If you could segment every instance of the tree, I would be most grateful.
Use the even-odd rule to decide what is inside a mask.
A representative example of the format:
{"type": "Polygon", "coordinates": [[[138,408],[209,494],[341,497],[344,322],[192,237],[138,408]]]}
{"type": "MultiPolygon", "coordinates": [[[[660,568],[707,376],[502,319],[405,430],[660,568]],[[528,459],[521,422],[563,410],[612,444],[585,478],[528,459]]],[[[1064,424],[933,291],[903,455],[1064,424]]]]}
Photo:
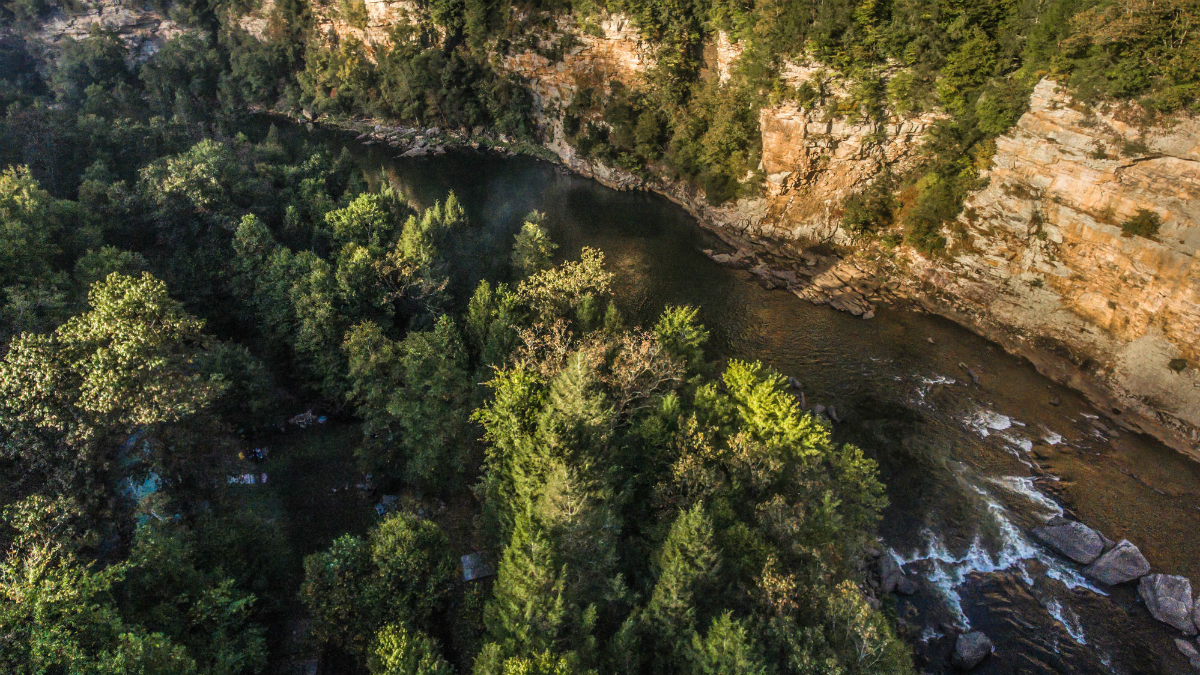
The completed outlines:
{"type": "Polygon", "coordinates": [[[559,266],[541,271],[521,281],[515,293],[524,301],[542,321],[549,322],[556,318],[566,318],[577,309],[584,299],[590,297],[594,299],[607,293],[614,275],[603,269],[603,253],[584,246],[579,262],[566,262],[559,266]]]}
{"type": "Polygon", "coordinates": [[[766,666],[756,647],[755,642],[741,621],[734,619],[731,612],[726,612],[713,620],[708,630],[703,637],[698,633],[693,633],[688,657],[690,672],[696,675],[767,675],[773,671],[766,666]]]}
{"type": "Polygon", "coordinates": [[[667,649],[676,649],[684,644],[683,637],[691,631],[703,615],[703,608],[709,598],[707,592],[714,590],[715,576],[719,562],[719,555],[714,545],[712,523],[705,514],[702,506],[698,505],[689,510],[681,512],[671,525],[670,530],[655,558],[657,579],[646,607],[645,619],[667,649]]]}
{"type": "Polygon", "coordinates": [[[337,645],[350,652],[365,653],[375,632],[384,623],[380,620],[382,599],[379,595],[380,589],[374,580],[374,569],[369,541],[351,535],[344,535],[333,542],[327,550],[307,556],[304,561],[305,578],[301,587],[300,596],[312,620],[311,629],[318,640],[337,645]]]}
{"type": "Polygon", "coordinates": [[[384,336],[379,326],[372,322],[360,324],[349,331],[343,347],[349,359],[350,398],[366,423],[364,431],[368,438],[360,455],[369,470],[387,475],[400,475],[413,484],[427,490],[446,489],[456,484],[468,463],[472,449],[468,405],[473,388],[467,370],[467,356],[456,327],[450,317],[441,317],[432,331],[413,331],[399,344],[384,336]]]}
{"type": "Polygon", "coordinates": [[[0,567],[0,668],[14,675],[49,675],[53,673],[138,673],[146,675],[195,674],[197,666],[182,647],[160,633],[148,633],[123,621],[113,601],[112,590],[128,569],[121,563],[102,568],[88,564],[79,556],[80,539],[69,523],[78,518],[69,502],[35,497],[5,509],[5,517],[18,533],[0,567]]]}
{"type": "Polygon", "coordinates": [[[521,231],[516,235],[512,253],[512,264],[519,278],[525,278],[549,268],[552,258],[557,246],[549,237],[548,232],[537,222],[528,221],[523,224],[521,231]]]}
{"type": "Polygon", "coordinates": [[[377,634],[373,653],[374,659],[370,662],[372,675],[452,675],[454,670],[441,655],[435,642],[425,634],[407,629],[403,624],[393,624],[386,627],[377,634]]]}
{"type": "Polygon", "coordinates": [[[445,203],[437,202],[431,207],[426,209],[419,216],[410,216],[404,224],[398,244],[398,250],[405,259],[412,261],[423,267],[427,267],[436,261],[438,248],[445,243],[446,236],[466,221],[465,213],[455,194],[451,191],[445,203]]]}
{"type": "Polygon", "coordinates": [[[266,664],[267,653],[264,628],[254,621],[255,596],[237,588],[234,581],[220,569],[204,569],[200,567],[193,534],[175,523],[151,519],[138,526],[124,578],[117,588],[123,616],[184,646],[200,672],[210,675],[238,675],[260,672],[266,664]]]}
{"type": "Polygon", "coordinates": [[[434,617],[443,611],[457,566],[449,551],[449,541],[436,524],[407,513],[395,513],[372,529],[369,540],[347,535],[336,540],[328,549],[305,558],[305,578],[300,594],[313,620],[313,632],[318,638],[360,655],[367,653],[377,632],[386,625],[399,623],[417,630],[432,628],[434,617]]]}
{"type": "Polygon", "coordinates": [[[21,462],[26,470],[49,479],[61,489],[81,490],[82,484],[106,470],[130,435],[139,434],[151,468],[175,476],[186,467],[189,449],[198,449],[179,438],[172,444],[159,442],[174,428],[207,409],[227,386],[222,375],[197,373],[196,360],[212,345],[200,321],[186,313],[180,304],[168,296],[165,285],[147,273],[137,278],[114,273],[93,287],[89,297],[90,310],[69,320],[49,335],[24,334],[15,339],[0,365],[0,427],[5,433],[4,454],[21,462]]]}
{"type": "Polygon", "coordinates": [[[40,188],[27,167],[9,167],[0,172],[0,284],[7,285],[17,282],[27,282],[48,276],[53,262],[59,250],[55,242],[62,239],[61,227],[54,215],[57,201],[40,188]]]}
{"type": "Polygon", "coordinates": [[[449,539],[437,524],[408,513],[401,512],[390,516],[378,525],[371,533],[372,558],[378,580],[385,598],[389,620],[398,619],[411,626],[431,628],[436,624],[435,617],[444,610],[454,580],[458,572],[457,560],[451,555],[449,539]]]}
{"type": "Polygon", "coordinates": [[[703,347],[709,336],[708,331],[697,321],[698,309],[688,306],[668,306],[664,310],[654,328],[654,334],[659,343],[668,354],[681,359],[693,367],[699,364],[703,357],[703,347]]]}
{"type": "Polygon", "coordinates": [[[331,211],[325,214],[325,220],[332,229],[336,240],[340,242],[352,242],[371,249],[383,249],[395,236],[395,224],[399,209],[394,196],[389,189],[386,193],[361,193],[344,208],[331,211]]]}
{"type": "Polygon", "coordinates": [[[127,51],[124,44],[115,31],[96,30],[84,40],[64,39],[51,80],[52,86],[61,101],[73,106],[81,105],[85,100],[88,89],[94,86],[100,89],[111,91],[132,81],[132,76],[126,67],[127,51]]]}

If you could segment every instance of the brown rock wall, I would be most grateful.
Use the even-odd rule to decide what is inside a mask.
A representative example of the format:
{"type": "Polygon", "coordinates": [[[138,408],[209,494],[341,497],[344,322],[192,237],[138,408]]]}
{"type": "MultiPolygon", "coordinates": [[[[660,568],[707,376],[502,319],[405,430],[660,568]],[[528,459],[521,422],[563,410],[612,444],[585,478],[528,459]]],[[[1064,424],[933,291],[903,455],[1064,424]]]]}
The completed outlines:
{"type": "Polygon", "coordinates": [[[1200,254],[1200,122],[1176,119],[1170,128],[1139,131],[1107,112],[1087,110],[1056,89],[1055,83],[1044,81],[1035,88],[1029,109],[1013,130],[997,141],[988,187],[969,198],[961,221],[967,235],[955,243],[953,261],[944,264],[914,259],[915,276],[924,280],[927,294],[967,315],[1030,341],[1054,345],[1111,393],[1117,407],[1143,414],[1173,437],[1174,446],[1196,452],[1200,419],[1200,254]],[[1120,224],[1141,209],[1153,210],[1163,221],[1157,237],[1124,237],[1120,224]],[[1171,360],[1182,358],[1190,365],[1179,373],[1167,367],[1171,360]]]}

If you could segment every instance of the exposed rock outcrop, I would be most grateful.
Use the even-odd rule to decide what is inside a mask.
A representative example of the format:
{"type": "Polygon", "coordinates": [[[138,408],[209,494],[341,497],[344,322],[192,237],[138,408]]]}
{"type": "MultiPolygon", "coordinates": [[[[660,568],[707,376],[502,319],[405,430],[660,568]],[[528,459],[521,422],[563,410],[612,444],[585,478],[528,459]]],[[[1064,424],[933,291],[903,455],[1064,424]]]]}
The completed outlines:
{"type": "Polygon", "coordinates": [[[1080,564],[1090,564],[1100,556],[1104,549],[1104,541],[1100,534],[1085,524],[1075,521],[1071,521],[1061,524],[1036,527],[1032,532],[1035,537],[1059,553],[1080,564]]]}
{"type": "Polygon", "coordinates": [[[1149,574],[1142,578],[1138,587],[1139,594],[1154,618],[1174,627],[1187,635],[1194,635],[1198,632],[1192,618],[1193,604],[1190,580],[1181,576],[1158,574],[1149,574]]]}
{"type": "Polygon", "coordinates": [[[1188,640],[1180,638],[1174,640],[1178,650],[1188,659],[1191,666],[1200,671],[1200,652],[1195,644],[1188,640]]]}
{"type": "Polygon", "coordinates": [[[828,242],[846,244],[851,240],[840,227],[844,199],[868,186],[885,166],[895,173],[901,173],[911,168],[919,158],[923,136],[939,115],[929,114],[908,118],[894,117],[882,123],[831,119],[825,110],[803,108],[787,103],[760,111],[762,142],[762,166],[766,176],[766,216],[748,222],[747,234],[795,240],[805,244],[828,242]]]}
{"type": "Polygon", "coordinates": [[[34,37],[54,46],[66,39],[85,39],[96,29],[112,31],[125,42],[134,58],[139,60],[152,56],[166,41],[184,32],[181,27],[157,12],[137,4],[128,4],[110,0],[85,0],[68,10],[59,9],[41,24],[34,37]]]}
{"type": "Polygon", "coordinates": [[[1135,580],[1149,573],[1151,568],[1137,546],[1126,540],[1122,540],[1113,548],[1102,555],[1094,562],[1083,569],[1083,575],[1108,585],[1116,585],[1135,580]]]}
{"type": "MultiPolygon", "coordinates": [[[[1018,125],[997,140],[986,187],[972,196],[950,238],[949,258],[926,258],[906,249],[858,248],[839,226],[845,198],[868,187],[886,165],[896,175],[917,164],[925,134],[940,115],[887,116],[881,121],[860,121],[786,101],[760,110],[764,194],[713,207],[696,186],[664,179],[648,179],[583,158],[565,141],[560,116],[581,86],[604,87],[613,80],[635,86],[655,63],[654,52],[624,15],[600,13],[584,31],[573,16],[560,16],[557,28],[537,38],[543,48],[571,33],[572,39],[552,49],[509,53],[499,58],[500,67],[523,77],[532,89],[545,144],[568,168],[620,189],[649,188],[668,196],[736,245],[762,245],[804,267],[803,248],[816,243],[833,243],[874,286],[862,290],[847,282],[836,297],[814,279],[776,285],[807,292],[811,299],[869,317],[882,290],[893,290],[971,328],[1032,361],[1045,374],[1079,390],[1126,427],[1149,433],[1200,459],[1200,119],[1180,118],[1163,127],[1143,128],[1130,123],[1128,111],[1093,109],[1077,102],[1050,81],[1039,82],[1018,125]],[[1163,224],[1155,237],[1124,236],[1120,225],[1142,209],[1155,213],[1163,224]]],[[[115,28],[143,55],[180,29],[153,12],[99,0],[76,13],[54,17],[41,32],[48,41],[84,36],[94,23],[115,28]]],[[[387,43],[398,24],[424,21],[428,9],[412,0],[365,0],[365,17],[339,17],[331,5],[315,6],[314,19],[322,30],[359,38],[368,46],[387,43]]],[[[707,76],[728,79],[742,48],[719,32],[705,49],[707,76]]],[[[818,63],[785,63],[783,78],[791,87],[820,78],[826,93],[845,94],[818,63]]],[[[242,21],[252,34],[265,35],[272,4],[269,0],[242,21]]]]}
{"type": "Polygon", "coordinates": [[[1115,409],[1124,421],[1200,458],[1200,370],[1200,182],[1200,120],[1176,119],[1170,127],[1139,131],[1114,112],[1094,111],[1076,102],[1049,80],[1036,86],[1028,111],[1008,134],[998,139],[987,188],[969,198],[961,220],[962,232],[952,241],[950,262],[934,262],[912,255],[901,275],[913,280],[912,294],[1032,358],[1037,366],[1080,389],[1104,409],[1115,409]],[[1120,225],[1144,208],[1160,216],[1162,227],[1155,237],[1124,236],[1120,225]],[[1168,367],[1174,358],[1190,365],[1177,372],[1168,367]]]}

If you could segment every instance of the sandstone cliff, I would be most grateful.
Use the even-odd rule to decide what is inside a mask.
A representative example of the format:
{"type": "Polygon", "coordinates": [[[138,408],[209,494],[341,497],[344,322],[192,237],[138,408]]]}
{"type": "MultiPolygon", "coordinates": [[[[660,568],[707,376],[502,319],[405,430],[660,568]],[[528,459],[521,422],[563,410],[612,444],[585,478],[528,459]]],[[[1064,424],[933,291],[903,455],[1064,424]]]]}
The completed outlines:
{"type": "MultiPolygon", "coordinates": [[[[859,266],[887,276],[912,299],[968,325],[1033,360],[1044,372],[1081,390],[1129,426],[1152,433],[1178,449],[1200,457],[1200,256],[1200,122],[1183,118],[1164,128],[1143,131],[1122,121],[1116,113],[1085,109],[1047,80],[1036,86],[1027,112],[1012,131],[998,140],[987,187],[969,199],[947,260],[925,258],[911,251],[882,255],[874,249],[859,266]],[[1157,212],[1164,224],[1154,238],[1123,236],[1120,224],[1141,209],[1157,212]]],[[[684,205],[708,226],[749,239],[803,246],[821,242],[850,243],[839,226],[843,199],[870,184],[885,165],[899,175],[919,161],[922,138],[938,114],[857,123],[787,103],[761,110],[762,166],[767,179],[763,197],[714,208],[691,186],[661,181],[646,184],[629,174],[588,162],[563,141],[556,114],[580,85],[616,79],[632,84],[651,60],[626,21],[610,16],[599,35],[583,36],[581,45],[558,64],[527,53],[506,59],[504,66],[529,78],[539,100],[549,147],[571,168],[619,187],[650,187],[684,205]]],[[[721,34],[708,50],[709,69],[724,77],[739,53],[721,34]]],[[[788,70],[793,81],[810,77],[815,70],[794,63],[788,70]]]]}
{"type": "Polygon", "coordinates": [[[166,41],[182,33],[183,29],[176,23],[154,11],[137,5],[127,5],[111,0],[84,0],[67,10],[59,8],[42,25],[34,37],[54,46],[64,39],[84,39],[94,30],[114,31],[126,44],[135,58],[142,59],[149,57],[166,41]]]}
{"type": "Polygon", "coordinates": [[[1002,330],[1031,347],[1065,358],[1112,395],[1117,410],[1136,412],[1150,419],[1149,430],[1171,439],[1174,446],[1200,453],[1197,434],[1200,413],[1200,255],[1200,121],[1177,119],[1170,126],[1142,131],[1107,113],[1080,106],[1048,80],[1035,87],[1029,110],[1009,133],[998,139],[988,187],[968,199],[951,261],[929,261],[910,254],[906,268],[914,293],[992,333],[1002,330]],[[1155,237],[1124,236],[1120,226],[1141,208],[1159,214],[1163,224],[1155,237]]]}

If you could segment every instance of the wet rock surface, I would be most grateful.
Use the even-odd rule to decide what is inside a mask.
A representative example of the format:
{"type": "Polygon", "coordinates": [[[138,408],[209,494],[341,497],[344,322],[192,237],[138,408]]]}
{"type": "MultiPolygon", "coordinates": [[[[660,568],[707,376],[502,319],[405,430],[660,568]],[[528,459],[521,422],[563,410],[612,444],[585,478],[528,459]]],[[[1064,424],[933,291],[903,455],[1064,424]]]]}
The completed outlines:
{"type": "Polygon", "coordinates": [[[970,670],[981,664],[994,650],[994,645],[987,635],[979,631],[974,631],[959,635],[955,645],[955,650],[951,660],[955,667],[964,671],[970,670]]]}
{"type": "Polygon", "coordinates": [[[1102,536],[1096,531],[1084,524],[1076,521],[1069,521],[1061,524],[1037,527],[1033,529],[1033,535],[1040,541],[1062,555],[1080,564],[1091,564],[1103,553],[1105,546],[1102,536]]]}
{"type": "Polygon", "coordinates": [[[1135,580],[1149,573],[1151,569],[1149,564],[1136,545],[1126,540],[1121,540],[1116,546],[1102,555],[1094,562],[1083,569],[1083,573],[1090,578],[1108,585],[1116,585],[1135,580]]]}

